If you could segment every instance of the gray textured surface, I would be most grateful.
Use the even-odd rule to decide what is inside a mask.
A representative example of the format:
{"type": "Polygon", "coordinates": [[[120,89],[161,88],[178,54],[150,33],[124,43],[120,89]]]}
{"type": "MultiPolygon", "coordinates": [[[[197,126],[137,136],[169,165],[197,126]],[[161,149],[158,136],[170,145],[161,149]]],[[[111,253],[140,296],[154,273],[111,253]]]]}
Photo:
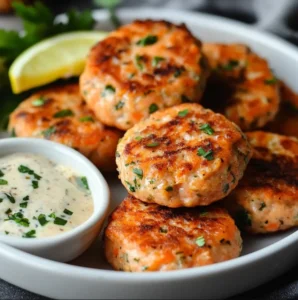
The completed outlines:
{"type": "MultiPolygon", "coordinates": [[[[180,9],[189,9],[195,11],[201,11],[233,18],[273,32],[298,45],[298,0],[201,0],[138,0],[123,0],[123,6],[133,6],[137,4],[140,6],[153,6],[158,7],[165,6],[180,9]]],[[[279,278],[247,293],[233,298],[233,300],[255,299],[256,300],[293,300],[298,299],[298,267],[296,266],[291,271],[279,278]]],[[[31,293],[0,280],[0,299],[25,299],[40,300],[46,298],[31,293]]],[[[58,14],[70,7],[83,8],[92,8],[92,0],[54,1],[47,1],[58,14]]],[[[0,16],[0,27],[13,27],[17,26],[14,19],[8,17],[0,16]]]]}

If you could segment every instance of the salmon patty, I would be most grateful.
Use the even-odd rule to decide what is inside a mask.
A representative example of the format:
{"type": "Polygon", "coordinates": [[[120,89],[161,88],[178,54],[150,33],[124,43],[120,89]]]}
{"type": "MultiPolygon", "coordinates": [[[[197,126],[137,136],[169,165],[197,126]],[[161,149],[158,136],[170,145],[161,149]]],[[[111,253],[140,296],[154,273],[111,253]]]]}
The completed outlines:
{"type": "Polygon", "coordinates": [[[153,114],[149,118],[128,130],[118,145],[116,155],[116,161],[121,181],[128,191],[141,200],[147,202],[152,202],[170,207],[191,207],[199,205],[207,205],[228,195],[235,187],[242,176],[251,155],[251,147],[245,136],[238,127],[223,116],[206,109],[198,104],[182,104],[153,114]]]}
{"type": "Polygon", "coordinates": [[[113,126],[123,130],[127,130],[140,121],[144,119],[157,110],[176,105],[184,102],[199,101],[204,90],[206,79],[209,73],[207,62],[201,51],[201,43],[190,32],[185,25],[176,25],[163,21],[145,20],[147,21],[136,21],[113,32],[104,40],[93,47],[88,57],[85,69],[80,78],[80,84],[81,92],[90,107],[101,122],[109,126],[113,126]]]}
{"type": "Polygon", "coordinates": [[[207,58],[212,69],[211,76],[203,103],[205,107],[211,108],[218,112],[222,113],[229,119],[237,124],[242,130],[247,131],[262,127],[273,120],[278,111],[279,107],[280,97],[278,80],[274,76],[267,61],[250,50],[247,46],[239,44],[211,44],[207,43],[203,45],[203,51],[207,58]]]}
{"type": "Polygon", "coordinates": [[[132,196],[128,196],[112,214],[105,232],[105,256],[114,269],[131,272],[154,271],[166,271],[203,266],[232,259],[239,256],[242,248],[242,241],[240,233],[233,220],[224,209],[212,207],[204,208],[188,208],[172,209],[154,204],[148,204],[141,201],[132,196]]]}
{"type": "Polygon", "coordinates": [[[247,133],[248,138],[253,147],[253,155],[243,178],[234,191],[230,194],[225,202],[228,208],[237,221],[238,225],[245,230],[252,233],[264,233],[273,232],[290,228],[298,225],[298,139],[260,131],[247,133]]]}
{"type": "Polygon", "coordinates": [[[64,144],[77,150],[86,156],[98,167],[103,170],[115,170],[115,153],[117,144],[119,139],[123,134],[116,129],[107,128],[98,121],[96,119],[93,113],[87,107],[85,102],[80,95],[78,84],[68,84],[68,85],[51,88],[37,92],[21,103],[10,116],[9,128],[17,137],[31,137],[47,139],[64,144]]]}

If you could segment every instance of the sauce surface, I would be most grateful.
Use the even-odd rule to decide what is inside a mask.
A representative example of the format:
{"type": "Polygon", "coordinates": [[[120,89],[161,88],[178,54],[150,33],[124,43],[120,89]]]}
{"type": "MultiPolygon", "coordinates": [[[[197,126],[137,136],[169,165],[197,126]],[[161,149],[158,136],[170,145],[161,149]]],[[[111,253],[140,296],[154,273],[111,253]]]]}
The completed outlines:
{"type": "Polygon", "coordinates": [[[86,177],[75,173],[71,168],[56,164],[49,160],[41,156],[27,153],[18,153],[0,158],[0,234],[8,235],[26,238],[35,238],[55,236],[73,229],[83,223],[92,216],[94,208],[93,202],[86,177]]]}

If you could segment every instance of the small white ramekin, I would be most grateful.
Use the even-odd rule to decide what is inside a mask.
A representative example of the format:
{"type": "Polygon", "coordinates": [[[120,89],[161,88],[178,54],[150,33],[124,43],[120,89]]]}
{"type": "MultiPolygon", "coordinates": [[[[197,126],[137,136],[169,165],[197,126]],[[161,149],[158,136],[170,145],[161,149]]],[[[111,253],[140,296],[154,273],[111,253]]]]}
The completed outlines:
{"type": "Polygon", "coordinates": [[[80,153],[66,146],[53,142],[40,139],[26,138],[8,138],[0,140],[0,157],[16,153],[31,153],[41,155],[56,163],[71,167],[75,171],[87,177],[89,186],[94,203],[94,211],[91,217],[85,222],[76,228],[72,230],[53,237],[30,239],[0,235],[0,241],[6,244],[35,255],[57,261],[64,262],[72,260],[84,252],[88,248],[98,235],[108,210],[110,198],[110,194],[108,185],[103,176],[91,162],[80,153]]]}

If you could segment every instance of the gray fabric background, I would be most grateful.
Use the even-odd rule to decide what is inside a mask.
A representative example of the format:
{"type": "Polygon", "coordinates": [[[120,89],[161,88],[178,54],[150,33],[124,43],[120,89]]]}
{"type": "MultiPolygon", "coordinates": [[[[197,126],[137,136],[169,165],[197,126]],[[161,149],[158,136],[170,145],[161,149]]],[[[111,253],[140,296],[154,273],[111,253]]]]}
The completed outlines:
{"type": "MultiPolygon", "coordinates": [[[[298,0],[138,0],[123,0],[122,6],[142,6],[169,7],[179,9],[186,9],[194,11],[199,11],[224,16],[244,22],[265,30],[270,31],[284,38],[298,46],[298,0]]],[[[229,300],[294,300],[298,299],[298,266],[293,266],[293,269],[284,275],[266,284],[244,294],[237,296],[229,300]]],[[[40,300],[46,298],[33,294],[5,282],[0,279],[0,299],[25,299],[40,300]]],[[[47,4],[52,7],[56,13],[60,13],[71,7],[82,9],[89,8],[94,8],[93,4],[91,0],[76,0],[68,1],[46,0],[47,4]]],[[[0,28],[16,24],[13,16],[0,16],[0,28]]]]}

